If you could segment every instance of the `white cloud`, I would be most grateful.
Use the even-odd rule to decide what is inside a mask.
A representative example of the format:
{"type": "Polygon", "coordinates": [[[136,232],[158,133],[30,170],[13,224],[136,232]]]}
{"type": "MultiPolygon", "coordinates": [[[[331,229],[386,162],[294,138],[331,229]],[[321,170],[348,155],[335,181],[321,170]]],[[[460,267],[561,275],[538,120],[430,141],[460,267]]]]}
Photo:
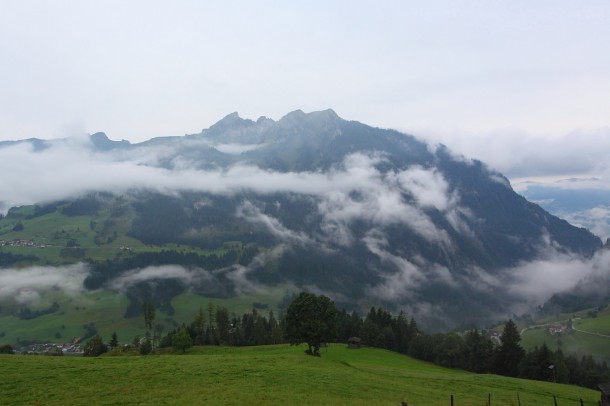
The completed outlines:
{"type": "Polygon", "coordinates": [[[287,228],[278,220],[264,213],[250,202],[246,201],[242,205],[238,207],[237,216],[251,223],[258,224],[265,228],[265,229],[283,243],[291,245],[310,245],[315,244],[313,240],[303,232],[294,231],[287,228]]]}
{"type": "Polygon", "coordinates": [[[145,282],[171,279],[178,280],[185,285],[189,285],[212,279],[212,275],[207,271],[200,268],[189,269],[176,265],[163,265],[161,266],[150,266],[143,268],[131,270],[109,281],[106,285],[107,288],[118,291],[126,291],[134,285],[145,282]]]}
{"type": "MultiPolygon", "coordinates": [[[[494,169],[514,180],[513,185],[529,180],[536,181],[547,179],[551,181],[574,178],[595,179],[600,187],[602,183],[609,188],[610,177],[608,176],[610,157],[610,126],[596,129],[568,131],[560,134],[540,136],[516,128],[476,133],[446,133],[426,132],[416,134],[431,142],[438,142],[448,145],[452,151],[484,162],[494,169]]],[[[568,183],[564,187],[571,187],[568,183]]]]}
{"type": "Polygon", "coordinates": [[[88,273],[88,267],[82,263],[68,266],[60,267],[37,266],[20,269],[8,268],[4,269],[0,269],[0,300],[13,299],[20,303],[27,304],[37,301],[41,296],[50,291],[58,291],[71,296],[78,295],[84,291],[83,282],[88,273]]]}
{"type": "Polygon", "coordinates": [[[400,186],[414,196],[420,207],[434,207],[440,211],[444,211],[452,204],[456,197],[451,195],[448,190],[448,184],[439,172],[434,169],[429,170],[419,166],[415,166],[406,171],[400,172],[397,176],[400,186]]]}
{"type": "MultiPolygon", "coordinates": [[[[27,144],[13,146],[0,149],[0,173],[10,174],[0,178],[0,190],[11,191],[2,196],[1,208],[5,211],[13,206],[46,202],[77,196],[90,191],[110,191],[123,193],[131,189],[149,189],[169,194],[192,190],[220,194],[231,194],[247,190],[265,194],[279,192],[289,192],[318,197],[318,208],[324,217],[323,231],[331,233],[338,243],[349,244],[350,236],[346,227],[350,221],[359,218],[378,224],[402,223],[432,242],[451,245],[445,231],[437,229],[424,210],[433,207],[445,212],[458,229],[459,208],[457,195],[450,193],[440,173],[415,166],[402,171],[382,173],[374,167],[382,161],[384,157],[355,154],[346,157],[341,165],[326,172],[276,172],[242,164],[237,164],[226,169],[204,170],[193,169],[185,160],[172,170],[150,166],[163,160],[164,148],[157,149],[149,148],[134,152],[131,161],[122,153],[92,153],[86,143],[58,143],[42,151],[35,151],[27,144]],[[415,200],[415,205],[405,200],[410,196],[415,200]]],[[[278,231],[277,224],[258,213],[257,217],[272,230],[278,231]]]]}
{"type": "Polygon", "coordinates": [[[431,263],[420,257],[416,257],[410,260],[388,251],[388,243],[383,233],[377,230],[371,230],[362,240],[368,250],[379,258],[384,268],[382,272],[378,272],[383,282],[367,289],[367,295],[386,301],[408,302],[422,285],[436,283],[447,285],[459,289],[459,285],[449,269],[438,264],[431,263]]]}

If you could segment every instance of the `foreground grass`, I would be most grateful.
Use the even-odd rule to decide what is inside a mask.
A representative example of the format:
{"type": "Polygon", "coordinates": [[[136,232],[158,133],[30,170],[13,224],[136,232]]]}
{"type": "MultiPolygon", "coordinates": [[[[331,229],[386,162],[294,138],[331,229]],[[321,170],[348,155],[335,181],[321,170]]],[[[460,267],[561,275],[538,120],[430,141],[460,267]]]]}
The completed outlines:
{"type": "Polygon", "coordinates": [[[598,392],[571,386],[486,375],[478,375],[438,367],[383,350],[373,349],[348,350],[340,344],[323,351],[321,358],[303,355],[304,347],[272,346],[243,348],[221,347],[201,347],[192,349],[185,355],[126,356],[93,358],[26,356],[0,356],[0,365],[3,377],[0,381],[1,404],[73,404],[194,404],[217,405],[397,405],[406,400],[409,405],[449,405],[450,396],[454,395],[455,405],[485,405],[490,393],[493,405],[517,405],[517,392],[522,405],[553,405],[553,395],[557,398],[558,405],[578,405],[581,397],[587,405],[597,405],[598,392]]]}

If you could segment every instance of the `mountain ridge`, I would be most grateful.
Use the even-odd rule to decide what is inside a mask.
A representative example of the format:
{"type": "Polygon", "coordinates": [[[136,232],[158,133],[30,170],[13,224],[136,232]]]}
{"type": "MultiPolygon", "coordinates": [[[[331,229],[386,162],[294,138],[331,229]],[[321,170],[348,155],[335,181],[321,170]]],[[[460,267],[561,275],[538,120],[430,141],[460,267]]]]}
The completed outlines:
{"type": "MultiPolygon", "coordinates": [[[[176,247],[225,253],[213,261],[178,256],[148,257],[152,266],[183,265],[187,270],[173,279],[157,272],[131,285],[132,309],[140,298],[188,289],[213,294],[207,286],[218,286],[223,295],[286,283],[328,295],[348,307],[360,308],[377,302],[388,308],[402,308],[425,315],[432,325],[446,323],[454,325],[475,320],[481,323],[511,314],[519,300],[534,300],[520,296],[520,286],[532,278],[526,265],[570,257],[589,258],[602,246],[600,239],[553,216],[515,192],[506,177],[481,162],[456,156],[445,146],[432,147],[410,135],[342,119],[332,110],[309,113],[297,110],[276,121],[262,117],[253,122],[233,112],[199,134],[158,138],[135,144],[125,141],[112,141],[103,133],[94,133],[80,151],[100,163],[100,174],[91,177],[79,199],[69,195],[41,215],[67,222],[75,212],[91,216],[89,231],[79,230],[93,246],[82,249],[83,256],[62,260],[79,261],[117,240],[138,242],[139,252],[131,252],[136,258],[147,250],[146,246],[176,247]],[[122,171],[109,178],[122,185],[118,193],[106,179],[115,168],[122,171]],[[94,193],[111,192],[110,197],[94,193]]],[[[98,288],[109,288],[135,271],[129,263],[146,268],[146,262],[130,261],[117,253],[108,263],[92,260],[91,275],[104,275],[109,266],[116,270],[99,280],[98,288]]],[[[25,236],[31,220],[14,209],[3,221],[0,236],[25,236]],[[21,234],[8,229],[19,216],[25,227],[21,234]]],[[[49,141],[31,154],[52,153],[60,141],[49,141]]],[[[67,245],[70,240],[50,233],[45,238],[67,245]]],[[[544,292],[536,301],[541,302],[553,292],[544,292]]],[[[15,144],[0,143],[0,148],[13,148],[15,144]]],[[[168,307],[171,295],[161,300],[168,307]]]]}

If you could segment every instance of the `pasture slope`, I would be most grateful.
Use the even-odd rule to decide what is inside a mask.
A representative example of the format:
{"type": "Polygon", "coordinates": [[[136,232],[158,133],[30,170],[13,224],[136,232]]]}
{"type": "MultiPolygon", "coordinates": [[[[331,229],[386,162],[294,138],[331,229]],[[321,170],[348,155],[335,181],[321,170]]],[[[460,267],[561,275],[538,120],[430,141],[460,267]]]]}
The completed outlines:
{"type": "Polygon", "coordinates": [[[570,354],[578,357],[591,354],[596,360],[610,362],[610,305],[599,309],[589,309],[579,312],[567,314],[560,314],[539,322],[534,326],[524,327],[521,332],[522,336],[522,346],[528,350],[532,350],[536,346],[540,346],[545,343],[552,351],[560,349],[566,354],[570,354]],[[548,328],[552,325],[568,326],[568,319],[572,319],[573,330],[567,329],[561,334],[551,335],[548,328]]]}
{"type": "Polygon", "coordinates": [[[427,405],[449,405],[452,394],[456,405],[486,405],[490,394],[492,405],[518,405],[517,392],[522,406],[554,405],[554,395],[559,406],[580,405],[580,398],[587,405],[597,405],[598,392],[579,387],[489,375],[480,375],[439,367],[388,351],[368,348],[350,350],[337,343],[324,350],[320,358],[303,355],[304,346],[293,347],[285,345],[254,347],[193,347],[185,355],[119,356],[104,356],[97,358],[33,356],[0,356],[2,375],[0,385],[1,403],[7,405],[159,404],[182,405],[400,405],[403,400],[410,406],[427,405]]]}

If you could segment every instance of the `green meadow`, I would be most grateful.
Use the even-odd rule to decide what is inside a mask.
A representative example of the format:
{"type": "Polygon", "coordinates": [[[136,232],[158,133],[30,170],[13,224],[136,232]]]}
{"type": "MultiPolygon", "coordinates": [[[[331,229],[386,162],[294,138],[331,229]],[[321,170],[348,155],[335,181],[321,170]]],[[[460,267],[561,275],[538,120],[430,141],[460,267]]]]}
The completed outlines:
{"type": "MultiPolygon", "coordinates": [[[[563,325],[568,318],[573,317],[573,326],[575,330],[569,331],[565,334],[552,336],[548,331],[546,326],[533,328],[526,331],[522,334],[522,346],[527,349],[532,349],[536,346],[540,346],[544,343],[552,350],[560,349],[566,354],[572,354],[579,356],[591,354],[597,359],[601,361],[610,361],[610,306],[606,306],[605,308],[599,311],[595,312],[595,317],[588,316],[586,311],[579,312],[578,314],[562,315],[557,316],[554,320],[561,320],[563,325]]],[[[553,318],[544,322],[553,323],[553,318]]]]}
{"type": "Polygon", "coordinates": [[[14,405],[146,404],[265,405],[399,405],[405,400],[410,406],[425,405],[449,405],[452,394],[456,405],[486,405],[490,395],[492,405],[553,405],[555,396],[558,405],[579,405],[582,398],[585,405],[597,405],[598,392],[579,387],[489,375],[480,375],[439,367],[385,350],[366,348],[351,350],[337,344],[322,350],[321,358],[304,355],[304,346],[293,347],[285,345],[253,347],[193,347],[184,355],[167,354],[146,356],[103,356],[99,358],[1,355],[0,362],[3,377],[0,381],[1,404],[14,405]]]}
{"type": "MultiPolygon", "coordinates": [[[[136,336],[142,336],[146,332],[142,316],[124,318],[125,311],[129,303],[128,298],[122,293],[99,291],[85,291],[73,296],[53,292],[42,295],[36,305],[29,306],[32,310],[37,311],[47,308],[55,302],[60,306],[54,313],[42,315],[31,319],[19,319],[18,314],[21,305],[0,303],[0,344],[8,344],[17,345],[19,341],[50,342],[68,342],[77,337],[81,337],[87,333],[84,325],[94,322],[97,332],[107,341],[113,332],[117,333],[121,341],[130,342],[136,336]]],[[[176,311],[172,316],[157,309],[156,316],[157,323],[163,325],[166,332],[183,323],[190,324],[200,308],[205,311],[210,303],[216,306],[222,306],[239,316],[256,308],[259,313],[267,316],[271,309],[277,318],[279,314],[276,304],[286,295],[298,291],[294,286],[287,284],[271,287],[266,287],[256,292],[225,298],[210,298],[187,292],[180,294],[171,301],[176,311]]]]}

